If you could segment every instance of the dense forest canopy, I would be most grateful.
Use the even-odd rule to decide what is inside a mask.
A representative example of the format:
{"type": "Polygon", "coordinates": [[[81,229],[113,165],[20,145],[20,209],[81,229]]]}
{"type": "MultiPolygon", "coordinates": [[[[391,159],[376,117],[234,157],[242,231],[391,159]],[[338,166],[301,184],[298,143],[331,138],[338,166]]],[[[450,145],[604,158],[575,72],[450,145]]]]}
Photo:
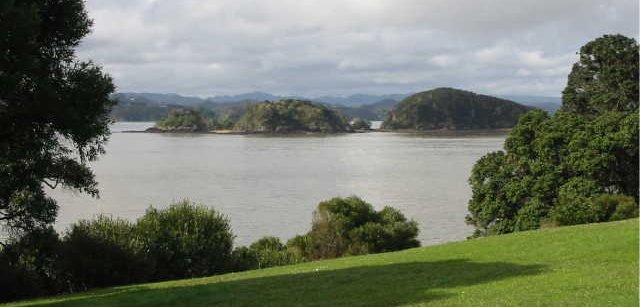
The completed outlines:
{"type": "Polygon", "coordinates": [[[415,94],[403,100],[389,112],[383,124],[383,128],[392,129],[427,130],[444,129],[455,130],[509,128],[515,125],[520,115],[530,110],[531,108],[503,99],[451,88],[437,88],[432,90],[415,94]]]}

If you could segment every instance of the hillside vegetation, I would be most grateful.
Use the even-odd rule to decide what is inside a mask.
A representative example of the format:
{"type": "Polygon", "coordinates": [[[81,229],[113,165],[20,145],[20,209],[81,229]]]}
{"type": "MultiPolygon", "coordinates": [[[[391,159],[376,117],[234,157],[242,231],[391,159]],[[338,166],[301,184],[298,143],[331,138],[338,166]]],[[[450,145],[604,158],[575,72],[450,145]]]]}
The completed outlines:
{"type": "Polygon", "coordinates": [[[348,130],[348,124],[344,118],[335,111],[323,105],[312,103],[308,101],[292,99],[286,99],[273,102],[267,101],[250,106],[244,115],[239,119],[234,128],[241,131],[252,133],[281,133],[304,132],[316,132],[329,133],[344,132],[348,130]]]}
{"type": "Polygon", "coordinates": [[[516,124],[520,115],[527,112],[530,108],[511,101],[451,88],[439,88],[411,95],[399,103],[387,114],[382,128],[389,129],[428,130],[444,129],[455,130],[512,128],[516,124]]]}
{"type": "Polygon", "coordinates": [[[232,306],[455,306],[503,306],[526,305],[563,306],[638,306],[638,219],[617,222],[572,226],[483,238],[397,252],[336,259],[203,278],[112,288],[75,295],[13,304],[8,306],[232,306]]]}

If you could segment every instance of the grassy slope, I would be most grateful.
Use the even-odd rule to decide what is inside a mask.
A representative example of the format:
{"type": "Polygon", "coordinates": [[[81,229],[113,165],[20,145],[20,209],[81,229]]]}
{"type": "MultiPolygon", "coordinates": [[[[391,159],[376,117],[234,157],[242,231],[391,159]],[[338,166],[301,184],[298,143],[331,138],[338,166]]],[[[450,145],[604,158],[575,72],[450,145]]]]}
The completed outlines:
{"type": "Polygon", "coordinates": [[[638,219],[619,222],[550,229],[473,240],[391,253],[354,257],[196,279],[130,286],[102,290],[71,296],[22,303],[17,305],[91,306],[208,306],[212,305],[255,306],[387,306],[410,305],[467,306],[543,305],[568,306],[638,306],[638,219]]]}

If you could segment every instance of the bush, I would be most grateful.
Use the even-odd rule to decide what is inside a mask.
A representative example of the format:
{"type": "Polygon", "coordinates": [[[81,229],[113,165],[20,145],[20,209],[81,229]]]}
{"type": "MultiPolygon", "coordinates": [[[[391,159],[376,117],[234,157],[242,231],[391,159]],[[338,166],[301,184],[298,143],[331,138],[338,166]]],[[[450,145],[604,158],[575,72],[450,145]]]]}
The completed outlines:
{"type": "Polygon", "coordinates": [[[289,264],[297,262],[293,255],[288,254],[287,248],[278,238],[268,236],[260,239],[250,245],[249,249],[255,256],[257,260],[257,268],[265,268],[269,267],[289,264]]]}
{"type": "Polygon", "coordinates": [[[313,252],[313,242],[311,237],[308,233],[304,235],[298,235],[287,241],[287,249],[290,255],[299,262],[305,259],[310,259],[313,252]]]}
{"type": "Polygon", "coordinates": [[[187,199],[171,205],[167,208],[162,210],[149,208],[143,217],[138,220],[137,229],[145,247],[148,251],[147,258],[152,266],[152,275],[154,279],[161,280],[213,275],[219,273],[225,272],[232,261],[231,255],[234,236],[231,231],[228,219],[214,209],[191,203],[187,199]]]}
{"type": "Polygon", "coordinates": [[[377,213],[372,206],[357,197],[353,196],[346,198],[336,198],[320,203],[314,213],[312,229],[309,234],[312,244],[311,259],[333,258],[343,256],[392,251],[420,246],[416,238],[419,230],[416,221],[408,221],[401,212],[390,207],[386,207],[377,213]]]}
{"type": "Polygon", "coordinates": [[[126,284],[140,282],[148,280],[148,273],[149,267],[145,259],[144,248],[135,233],[134,225],[125,220],[112,218],[105,216],[100,216],[94,220],[84,220],[72,225],[63,240],[60,253],[60,275],[69,291],[86,290],[92,288],[126,284]]]}
{"type": "Polygon", "coordinates": [[[240,247],[236,248],[232,251],[230,260],[228,266],[229,271],[236,272],[255,269],[258,268],[258,260],[256,254],[249,249],[249,248],[245,246],[240,247]]]}
{"type": "Polygon", "coordinates": [[[603,194],[592,201],[592,205],[600,218],[599,221],[614,221],[638,217],[638,205],[633,198],[625,195],[607,194],[603,194]]]}
{"type": "Polygon", "coordinates": [[[586,223],[603,222],[633,218],[638,216],[638,206],[633,198],[625,195],[613,194],[600,194],[589,198],[583,195],[571,194],[567,197],[565,192],[563,201],[553,210],[551,215],[552,219],[560,225],[569,225],[586,223]]]}
{"type": "Polygon", "coordinates": [[[0,302],[10,301],[37,296],[41,296],[54,294],[59,289],[60,285],[56,277],[56,269],[57,253],[59,246],[59,239],[57,234],[51,227],[42,229],[38,228],[23,234],[17,238],[13,238],[4,246],[0,250],[0,293],[0,302]]]}

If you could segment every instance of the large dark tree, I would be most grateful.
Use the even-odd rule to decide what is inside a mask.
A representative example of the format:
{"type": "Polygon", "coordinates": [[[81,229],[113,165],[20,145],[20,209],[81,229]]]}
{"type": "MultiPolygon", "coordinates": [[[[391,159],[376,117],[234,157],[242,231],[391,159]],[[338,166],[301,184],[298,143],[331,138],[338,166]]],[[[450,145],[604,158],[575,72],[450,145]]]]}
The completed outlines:
{"type": "Polygon", "coordinates": [[[86,162],[94,160],[104,151],[103,145],[109,134],[109,112],[113,103],[108,97],[114,90],[112,79],[93,63],[77,61],[74,50],[82,38],[90,32],[91,22],[81,0],[2,0],[0,4],[0,225],[13,230],[31,230],[54,222],[57,210],[56,202],[45,194],[45,185],[53,188],[61,186],[98,196],[97,184],[86,162]]]}
{"type": "Polygon", "coordinates": [[[538,228],[544,223],[569,224],[604,221],[637,215],[637,204],[627,205],[638,200],[639,161],[638,130],[638,46],[635,40],[618,35],[607,35],[586,44],[580,51],[580,61],[575,64],[563,96],[563,109],[552,116],[540,110],[532,111],[524,115],[505,141],[505,150],[484,155],[475,165],[469,180],[472,190],[467,222],[476,228],[475,236],[505,233],[538,228]]]}

